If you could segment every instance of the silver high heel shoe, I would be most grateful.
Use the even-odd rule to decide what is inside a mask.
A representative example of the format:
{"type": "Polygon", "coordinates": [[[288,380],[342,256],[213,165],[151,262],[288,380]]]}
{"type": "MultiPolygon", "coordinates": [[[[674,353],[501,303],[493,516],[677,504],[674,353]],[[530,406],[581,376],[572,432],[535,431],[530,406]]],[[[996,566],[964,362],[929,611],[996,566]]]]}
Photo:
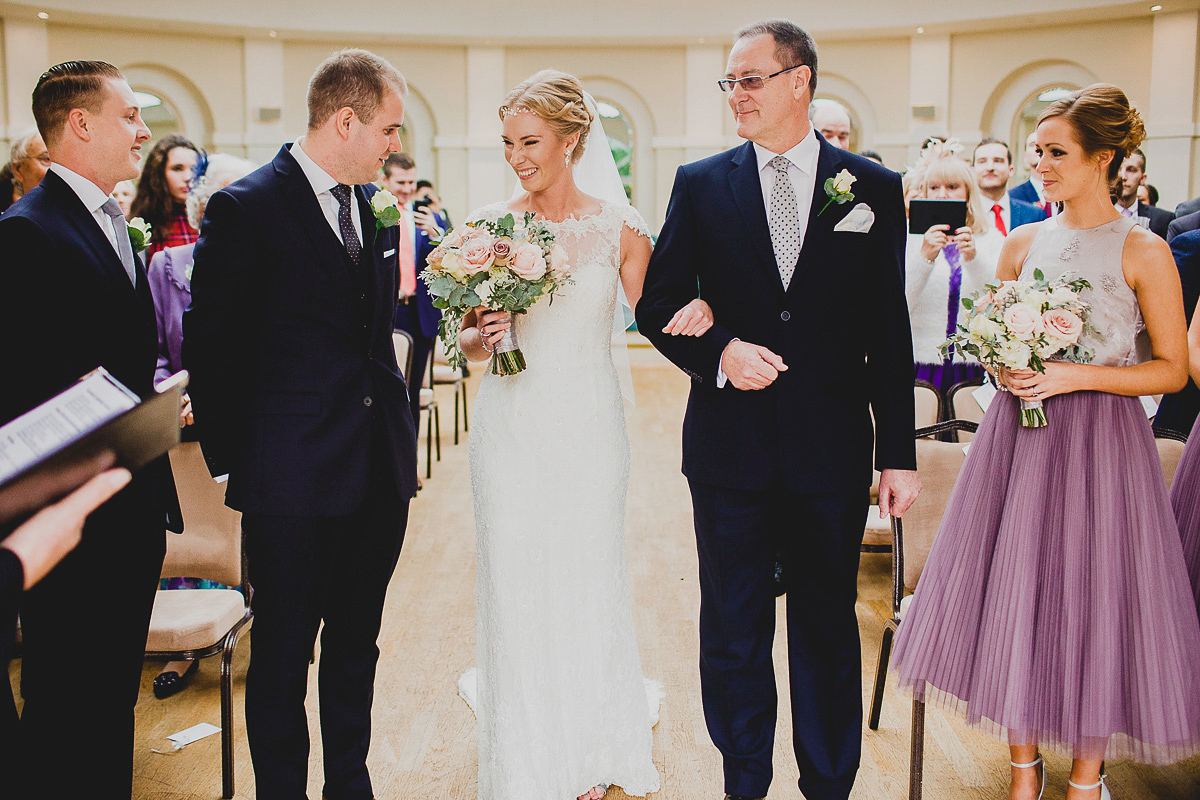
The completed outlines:
{"type": "Polygon", "coordinates": [[[1100,800],[1111,800],[1111,794],[1106,784],[1106,775],[1101,774],[1097,783],[1089,785],[1083,785],[1075,783],[1069,779],[1068,783],[1071,787],[1082,790],[1090,790],[1099,787],[1101,791],[1100,794],[1100,800]]]}
{"type": "MultiPolygon", "coordinates": [[[[1021,769],[1041,767],[1040,771],[1041,775],[1041,785],[1037,800],[1042,800],[1046,784],[1045,766],[1043,757],[1039,754],[1035,760],[1031,762],[1023,764],[1014,762],[1010,760],[1010,766],[1021,769]]],[[[1093,787],[1076,787],[1079,788],[1095,788],[1093,787]]]]}

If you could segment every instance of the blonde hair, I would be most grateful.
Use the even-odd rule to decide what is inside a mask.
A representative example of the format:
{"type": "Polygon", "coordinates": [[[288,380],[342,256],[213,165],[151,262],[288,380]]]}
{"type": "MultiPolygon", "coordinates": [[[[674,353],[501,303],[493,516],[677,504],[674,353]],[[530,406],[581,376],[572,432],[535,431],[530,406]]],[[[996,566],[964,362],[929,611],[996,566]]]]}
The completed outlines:
{"type": "Polygon", "coordinates": [[[967,190],[966,211],[966,224],[974,234],[981,234],[986,231],[989,221],[983,210],[980,192],[972,169],[966,162],[949,149],[945,148],[927,162],[920,176],[920,196],[927,196],[927,188],[931,180],[945,181],[950,180],[963,185],[967,190]]]}
{"type": "Polygon", "coordinates": [[[591,111],[587,108],[582,86],[577,78],[562,71],[547,69],[538,72],[516,86],[506,96],[497,112],[502,122],[508,114],[530,112],[547,122],[556,135],[563,139],[579,134],[578,143],[571,153],[571,161],[576,163],[583,153],[589,130],[594,118],[591,111]]]}
{"type": "Polygon", "coordinates": [[[1106,172],[1111,186],[1118,181],[1121,163],[1139,148],[1146,135],[1144,124],[1139,112],[1131,106],[1125,93],[1115,85],[1098,83],[1077,91],[1051,104],[1038,118],[1038,126],[1047,119],[1061,117],[1071,126],[1080,145],[1087,155],[1092,156],[1104,149],[1112,150],[1114,154],[1106,172]]]}

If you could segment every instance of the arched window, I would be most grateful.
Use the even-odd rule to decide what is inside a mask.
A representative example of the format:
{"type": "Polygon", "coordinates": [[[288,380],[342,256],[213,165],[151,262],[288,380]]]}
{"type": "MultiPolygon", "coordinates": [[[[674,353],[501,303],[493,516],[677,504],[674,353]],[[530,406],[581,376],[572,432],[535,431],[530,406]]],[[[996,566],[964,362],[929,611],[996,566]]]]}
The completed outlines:
{"type": "Polygon", "coordinates": [[[611,102],[597,98],[597,107],[605,133],[627,196],[632,200],[633,184],[633,170],[634,136],[633,129],[627,116],[621,108],[611,102]]]}
{"type": "Polygon", "coordinates": [[[179,115],[169,102],[158,94],[150,91],[139,90],[134,93],[140,107],[143,120],[151,132],[152,141],[156,141],[166,136],[174,134],[187,134],[181,123],[179,115]]]}
{"type": "Polygon", "coordinates": [[[1079,88],[1065,83],[1055,83],[1041,88],[1030,95],[1020,109],[1014,125],[1016,137],[1012,144],[1014,158],[1018,179],[1023,180],[1029,176],[1029,170],[1024,159],[1026,139],[1036,128],[1038,118],[1052,103],[1069,95],[1079,88]]]}

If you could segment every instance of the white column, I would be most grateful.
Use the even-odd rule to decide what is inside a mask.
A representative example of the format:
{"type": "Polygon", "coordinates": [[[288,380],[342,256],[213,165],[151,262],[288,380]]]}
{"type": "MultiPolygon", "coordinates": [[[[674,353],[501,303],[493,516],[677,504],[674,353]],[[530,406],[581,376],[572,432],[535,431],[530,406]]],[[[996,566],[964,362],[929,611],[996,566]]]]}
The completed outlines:
{"type": "Polygon", "coordinates": [[[691,45],[686,48],[685,59],[685,92],[684,159],[689,162],[720,152],[725,146],[722,129],[723,117],[728,111],[724,96],[716,86],[716,80],[723,76],[725,71],[724,46],[719,45],[691,45]]]}
{"type": "Polygon", "coordinates": [[[285,132],[283,123],[284,91],[284,53],[283,42],[273,39],[245,39],[243,48],[244,68],[245,125],[244,140],[246,157],[256,163],[265,163],[273,158],[281,145],[291,137],[299,136],[301,131],[285,132]]]}
{"type": "Polygon", "coordinates": [[[932,115],[928,117],[912,116],[909,121],[910,141],[909,164],[919,150],[920,144],[930,135],[949,136],[949,110],[951,55],[950,35],[920,34],[911,38],[910,55],[910,106],[914,109],[932,107],[932,115]]]}
{"type": "Polygon", "coordinates": [[[1192,178],[1195,172],[1192,151],[1197,132],[1195,122],[1198,23],[1200,12],[1192,10],[1175,13],[1160,13],[1154,16],[1151,58],[1149,109],[1143,109],[1148,136],[1143,148],[1147,158],[1147,176],[1160,192],[1160,207],[1171,210],[1179,203],[1192,197],[1192,178]]]}
{"type": "Polygon", "coordinates": [[[499,141],[499,122],[495,111],[505,95],[505,52],[503,48],[489,47],[469,47],[467,51],[467,132],[466,136],[467,164],[467,208],[474,209],[507,197],[509,192],[505,190],[507,169],[499,141]]]}
{"type": "Polygon", "coordinates": [[[31,106],[31,95],[41,74],[50,67],[47,24],[39,19],[29,20],[4,17],[3,22],[3,59],[5,87],[7,128],[4,133],[5,147],[3,160],[7,162],[7,145],[25,129],[34,124],[31,106]]]}

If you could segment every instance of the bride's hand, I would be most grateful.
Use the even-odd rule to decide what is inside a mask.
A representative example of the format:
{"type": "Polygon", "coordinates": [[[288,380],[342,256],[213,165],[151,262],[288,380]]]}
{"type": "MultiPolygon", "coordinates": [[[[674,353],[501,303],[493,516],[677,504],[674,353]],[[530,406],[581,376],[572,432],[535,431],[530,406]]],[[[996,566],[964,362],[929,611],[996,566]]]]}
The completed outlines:
{"type": "Polygon", "coordinates": [[[495,346],[501,339],[505,331],[511,327],[511,315],[504,311],[495,311],[481,308],[476,310],[477,320],[476,326],[480,333],[482,347],[489,352],[494,352],[495,346]]]}
{"type": "Polygon", "coordinates": [[[714,317],[710,306],[698,297],[676,312],[668,324],[663,328],[663,332],[673,335],[701,336],[713,325],[714,317]]]}

